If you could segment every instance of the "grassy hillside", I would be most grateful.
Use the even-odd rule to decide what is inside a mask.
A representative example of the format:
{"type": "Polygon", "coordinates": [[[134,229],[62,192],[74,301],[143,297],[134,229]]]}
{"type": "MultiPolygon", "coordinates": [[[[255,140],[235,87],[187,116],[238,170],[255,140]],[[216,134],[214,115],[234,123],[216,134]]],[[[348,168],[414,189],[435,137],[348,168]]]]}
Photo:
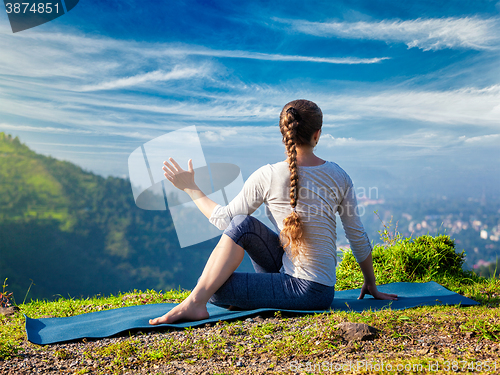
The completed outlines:
{"type": "Polygon", "coordinates": [[[0,132],[0,280],[9,279],[10,287],[21,303],[32,281],[33,282],[28,299],[55,299],[57,295],[70,296],[86,296],[100,293],[107,294],[134,288],[154,288],[163,289],[194,284],[209,254],[203,247],[209,248],[213,243],[180,250],[171,219],[168,211],[147,211],[137,208],[133,199],[130,182],[125,179],[98,176],[68,162],[37,154],[16,139],[0,132]],[[184,261],[187,257],[191,260],[188,264],[184,261]]]}
{"type": "MultiPolygon", "coordinates": [[[[295,317],[279,313],[235,322],[220,322],[212,326],[178,331],[137,332],[113,338],[40,347],[28,343],[23,329],[23,313],[31,317],[51,316],[62,317],[124,306],[166,302],[178,302],[187,297],[188,292],[172,291],[162,293],[154,290],[132,292],[113,296],[88,299],[60,299],[52,302],[38,301],[20,305],[20,310],[12,317],[0,317],[0,366],[13,373],[17,371],[58,371],[78,374],[93,373],[103,374],[128,372],[145,374],[182,373],[240,374],[289,373],[313,374],[335,372],[335,366],[355,366],[345,373],[388,373],[380,369],[382,364],[392,366],[394,373],[427,374],[444,373],[447,367],[456,369],[449,371],[488,374],[497,373],[500,368],[498,357],[500,350],[500,280],[483,278],[461,270],[464,255],[455,253],[453,242],[446,236],[435,237],[425,236],[414,240],[396,239],[388,246],[379,246],[374,251],[376,278],[385,282],[409,281],[420,282],[435,280],[452,290],[479,301],[482,305],[469,307],[451,306],[429,306],[410,309],[356,312],[336,312],[295,317]],[[369,324],[381,331],[372,341],[346,341],[335,325],[348,321],[369,324]]],[[[337,289],[360,287],[360,269],[352,260],[352,254],[346,254],[339,267],[337,289]]]]}
{"type": "Polygon", "coordinates": [[[0,221],[18,221],[32,217],[47,218],[54,218],[65,224],[69,221],[68,209],[69,205],[68,197],[63,194],[63,187],[59,181],[48,172],[43,159],[41,159],[27,147],[21,143],[17,137],[13,139],[4,133],[0,133],[0,208],[0,221]]]}

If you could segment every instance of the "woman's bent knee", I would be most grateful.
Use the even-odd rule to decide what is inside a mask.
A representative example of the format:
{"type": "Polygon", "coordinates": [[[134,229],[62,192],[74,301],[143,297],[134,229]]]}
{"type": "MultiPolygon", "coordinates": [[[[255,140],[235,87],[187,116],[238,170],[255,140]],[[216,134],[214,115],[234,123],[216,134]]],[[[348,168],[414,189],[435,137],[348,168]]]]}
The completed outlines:
{"type": "Polygon", "coordinates": [[[237,215],[232,218],[232,219],[226,231],[241,227],[241,226],[245,226],[245,227],[254,220],[256,219],[249,215],[237,215]]]}
{"type": "Polygon", "coordinates": [[[224,234],[228,235],[231,238],[236,242],[238,238],[242,235],[252,230],[255,225],[253,225],[255,220],[258,220],[253,217],[248,215],[238,215],[233,217],[228,227],[225,229],[224,234]]]}

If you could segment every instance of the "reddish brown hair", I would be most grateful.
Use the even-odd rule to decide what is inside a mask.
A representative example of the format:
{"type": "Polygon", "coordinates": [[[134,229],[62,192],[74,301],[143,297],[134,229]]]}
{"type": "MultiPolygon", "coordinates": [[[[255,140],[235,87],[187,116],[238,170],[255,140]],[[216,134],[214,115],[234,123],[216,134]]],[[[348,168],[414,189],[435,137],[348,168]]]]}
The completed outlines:
{"type": "Polygon", "coordinates": [[[296,146],[306,145],[311,144],[311,140],[314,133],[322,127],[322,113],[320,108],[313,102],[306,100],[295,100],[285,105],[281,111],[279,124],[286,150],[290,173],[290,204],[293,211],[283,222],[283,228],[280,234],[281,241],[284,248],[291,244],[290,254],[292,258],[302,253],[301,246],[303,243],[303,235],[301,218],[296,209],[298,198],[299,178],[296,158],[297,154],[296,146]]]}

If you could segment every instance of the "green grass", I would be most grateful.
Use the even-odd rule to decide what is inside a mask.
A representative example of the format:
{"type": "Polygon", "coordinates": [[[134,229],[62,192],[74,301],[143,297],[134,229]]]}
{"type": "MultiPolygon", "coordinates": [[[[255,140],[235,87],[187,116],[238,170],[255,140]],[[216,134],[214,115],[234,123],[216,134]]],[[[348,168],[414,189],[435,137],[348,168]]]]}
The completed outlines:
{"type": "Polygon", "coordinates": [[[20,310],[14,317],[5,317],[0,314],[0,360],[10,359],[9,358],[18,354],[21,349],[21,343],[26,341],[26,334],[24,328],[24,314],[31,318],[50,317],[66,317],[91,312],[104,310],[121,307],[143,304],[169,302],[180,302],[189,295],[189,291],[173,290],[166,292],[158,292],[151,290],[144,292],[135,290],[129,293],[125,293],[105,297],[101,296],[96,296],[92,298],[78,299],[61,297],[55,301],[48,301],[38,300],[27,303],[17,305],[20,310]]]}
{"type": "MultiPolygon", "coordinates": [[[[483,334],[485,330],[494,329],[498,333],[498,309],[484,306],[475,306],[467,309],[445,306],[426,306],[420,308],[405,310],[366,311],[361,313],[339,312],[309,315],[296,319],[290,329],[289,323],[293,318],[284,318],[271,324],[266,322],[250,326],[243,321],[231,322],[221,322],[216,325],[217,333],[208,337],[201,335],[195,337],[195,330],[187,330],[182,341],[170,336],[152,345],[142,345],[140,339],[136,336],[115,344],[96,350],[88,350],[86,354],[88,358],[99,363],[105,373],[120,373],[135,366],[144,368],[153,363],[164,363],[174,361],[182,361],[188,364],[194,364],[201,359],[227,360],[228,355],[233,364],[240,358],[258,358],[263,357],[272,359],[270,369],[278,361],[323,359],[331,353],[338,352],[347,345],[337,333],[336,324],[345,321],[360,322],[383,328],[384,339],[378,341],[380,353],[404,353],[404,341],[419,340],[421,332],[413,330],[406,333],[408,326],[432,326],[432,335],[458,335],[464,332],[474,332],[473,345],[488,340],[498,341],[498,337],[483,334]],[[496,320],[496,325],[484,326],[496,320]],[[112,357],[111,362],[105,360],[112,357]],[[270,334],[274,337],[266,338],[270,334]]],[[[394,366],[401,364],[417,368],[421,365],[427,368],[435,360],[424,357],[407,358],[394,357],[390,363],[394,366]]],[[[364,343],[354,343],[351,348],[352,353],[362,353],[364,343]]],[[[474,361],[473,357],[469,356],[468,351],[463,351],[461,360],[474,361]]]]}
{"type": "MultiPolygon", "coordinates": [[[[243,321],[217,323],[217,335],[199,335],[197,329],[182,330],[182,340],[170,335],[149,345],[142,344],[140,334],[98,349],[88,349],[84,356],[98,364],[104,373],[119,373],[134,366],[147,366],[153,363],[166,363],[174,360],[195,363],[199,360],[229,358],[234,363],[240,358],[257,358],[263,356],[272,360],[269,366],[273,368],[279,360],[322,358],[329,353],[341,353],[347,345],[336,333],[335,325],[344,321],[362,322],[382,329],[383,339],[377,341],[379,353],[394,353],[393,366],[399,364],[428,366],[433,361],[428,357],[404,359],[405,343],[420,339],[424,327],[430,336],[469,337],[472,343],[498,343],[500,339],[500,280],[483,278],[462,269],[464,258],[463,253],[456,253],[453,241],[447,236],[424,236],[414,239],[397,239],[389,246],[375,246],[373,253],[374,267],[378,283],[386,283],[402,281],[423,282],[433,280],[452,290],[478,301],[481,305],[464,308],[457,306],[427,306],[404,310],[385,309],[380,311],[348,312],[333,312],[329,314],[315,314],[294,318],[285,318],[278,312],[273,319],[250,325],[243,321]]],[[[33,318],[49,316],[63,317],[95,311],[139,304],[169,302],[180,302],[188,296],[189,291],[175,290],[162,293],[151,290],[144,292],[135,290],[129,293],[83,299],[61,298],[54,302],[34,301],[18,305],[20,311],[13,317],[0,317],[0,361],[22,354],[26,342],[23,313],[33,318]]],[[[337,289],[359,288],[363,281],[360,269],[351,253],[346,252],[337,270],[337,289]]],[[[54,355],[58,359],[70,359],[72,354],[60,348],[54,355]]],[[[460,352],[453,354],[449,354],[472,361],[476,360],[473,353],[460,352]]],[[[364,343],[355,343],[349,347],[351,353],[362,353],[364,343]]]]}
{"type": "MultiPolygon", "coordinates": [[[[456,253],[454,242],[448,235],[441,235],[434,237],[425,235],[414,239],[408,238],[398,239],[388,246],[382,245],[376,245],[372,253],[374,269],[378,284],[385,284],[395,282],[423,282],[434,281],[457,293],[467,296],[481,303],[497,306],[500,301],[499,282],[498,278],[487,279],[479,276],[471,271],[467,271],[462,269],[465,259],[465,252],[456,253]]],[[[360,269],[352,253],[348,249],[344,254],[337,270],[337,277],[336,290],[359,288],[363,285],[363,277],[360,269]]]]}

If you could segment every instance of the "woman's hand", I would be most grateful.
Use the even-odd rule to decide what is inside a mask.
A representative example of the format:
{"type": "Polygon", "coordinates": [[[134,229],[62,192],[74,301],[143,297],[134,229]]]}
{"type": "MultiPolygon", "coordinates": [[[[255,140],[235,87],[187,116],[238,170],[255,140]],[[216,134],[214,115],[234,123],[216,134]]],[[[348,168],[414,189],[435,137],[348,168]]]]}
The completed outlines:
{"type": "Polygon", "coordinates": [[[173,185],[179,189],[184,191],[187,189],[193,190],[198,188],[194,180],[194,171],[193,166],[192,159],[189,159],[188,164],[188,171],[183,170],[179,165],[173,158],[169,158],[169,161],[173,164],[171,165],[168,161],[164,161],[162,169],[165,171],[164,175],[173,185]]]}
{"type": "Polygon", "coordinates": [[[372,295],[375,299],[390,300],[397,300],[397,294],[390,294],[379,292],[376,285],[376,281],[374,273],[372,256],[371,252],[366,259],[359,263],[362,272],[364,277],[364,283],[361,289],[361,293],[358,299],[363,299],[366,294],[372,295]]]}
{"type": "Polygon", "coordinates": [[[368,284],[365,282],[362,287],[360,295],[357,299],[363,299],[366,294],[372,295],[375,299],[388,300],[397,300],[397,295],[395,294],[391,294],[385,293],[378,291],[378,290],[375,284],[368,284]]]}
{"type": "Polygon", "coordinates": [[[196,184],[194,180],[194,172],[192,159],[189,159],[188,164],[188,171],[183,170],[173,158],[168,158],[172,165],[165,160],[163,169],[165,171],[164,175],[175,187],[187,193],[204,215],[208,218],[210,218],[213,211],[217,204],[205,195],[196,184]]]}

